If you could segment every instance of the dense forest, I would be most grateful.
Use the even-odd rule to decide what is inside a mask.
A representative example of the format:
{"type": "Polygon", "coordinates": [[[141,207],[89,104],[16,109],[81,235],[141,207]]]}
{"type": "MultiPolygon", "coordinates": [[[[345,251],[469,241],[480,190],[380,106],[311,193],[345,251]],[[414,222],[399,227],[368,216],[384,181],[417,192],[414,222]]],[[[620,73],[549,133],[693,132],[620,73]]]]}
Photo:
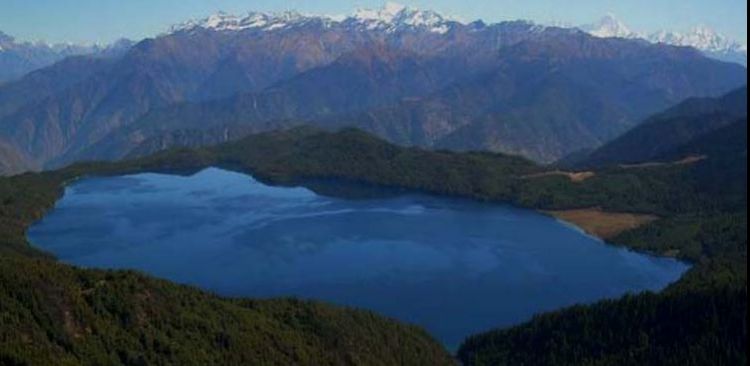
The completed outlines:
{"type": "Polygon", "coordinates": [[[629,295],[614,301],[604,301],[592,306],[578,306],[561,311],[542,315],[521,326],[468,338],[459,352],[459,357],[467,365],[741,365],[746,364],[747,287],[738,286],[680,293],[629,295]]]}
{"type": "Polygon", "coordinates": [[[127,162],[78,164],[62,170],[0,179],[0,259],[3,290],[0,296],[0,361],[11,364],[55,360],[132,364],[157,363],[218,363],[250,362],[258,364],[451,364],[448,355],[421,330],[389,321],[369,313],[292,300],[260,301],[223,299],[130,272],[91,271],[69,268],[29,246],[24,237],[26,228],[54,204],[66,182],[85,176],[151,171],[189,174],[210,165],[249,173],[271,184],[304,185],[321,178],[509,203],[545,211],[597,207],[607,211],[651,214],[660,218],[648,225],[621,234],[610,241],[640,250],[673,255],[695,264],[682,280],[660,294],[646,293],[542,315],[521,326],[470,337],[457,353],[465,365],[672,364],[745,364],[746,323],[747,173],[746,139],[693,163],[636,167],[611,167],[596,171],[580,182],[558,174],[545,175],[542,168],[522,158],[493,153],[432,151],[394,146],[355,129],[329,133],[306,127],[287,131],[267,133],[211,148],[173,150],[127,162]]]}

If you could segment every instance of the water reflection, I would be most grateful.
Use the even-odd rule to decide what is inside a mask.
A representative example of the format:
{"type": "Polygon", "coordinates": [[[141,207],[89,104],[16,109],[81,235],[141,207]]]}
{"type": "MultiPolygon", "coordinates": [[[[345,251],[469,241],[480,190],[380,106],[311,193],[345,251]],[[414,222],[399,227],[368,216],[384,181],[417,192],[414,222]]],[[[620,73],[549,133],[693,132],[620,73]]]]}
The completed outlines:
{"type": "MultiPolygon", "coordinates": [[[[189,177],[152,174],[87,179],[70,186],[54,211],[29,231],[33,242],[69,263],[100,268],[132,268],[183,283],[193,284],[225,295],[262,297],[297,296],[362,307],[423,326],[452,348],[467,335],[493,327],[518,323],[539,312],[645,289],[657,290],[678,278],[687,266],[674,260],[651,257],[608,246],[550,218],[531,211],[464,200],[346,186],[341,190],[348,198],[321,196],[305,188],[271,187],[242,174],[211,168],[189,177]]],[[[336,183],[318,182],[316,191],[334,192],[336,183]]]]}

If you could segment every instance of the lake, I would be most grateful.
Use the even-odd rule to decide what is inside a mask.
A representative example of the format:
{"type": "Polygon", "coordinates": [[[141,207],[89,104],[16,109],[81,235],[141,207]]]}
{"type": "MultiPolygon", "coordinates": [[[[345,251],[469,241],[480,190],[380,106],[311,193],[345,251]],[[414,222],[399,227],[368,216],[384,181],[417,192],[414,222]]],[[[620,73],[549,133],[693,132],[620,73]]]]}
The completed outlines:
{"type": "Polygon", "coordinates": [[[310,298],[367,309],[423,327],[453,350],[468,335],[496,327],[517,324],[540,312],[644,290],[658,290],[678,279],[689,266],[673,259],[659,258],[604,244],[576,228],[534,211],[468,200],[410,193],[406,194],[365,195],[360,199],[327,197],[301,187],[268,186],[246,175],[211,167],[191,176],[146,173],[134,175],[83,179],[67,187],[56,208],[28,231],[32,243],[56,255],[63,262],[91,268],[135,269],[180,283],[194,285],[226,296],[310,298]]]}

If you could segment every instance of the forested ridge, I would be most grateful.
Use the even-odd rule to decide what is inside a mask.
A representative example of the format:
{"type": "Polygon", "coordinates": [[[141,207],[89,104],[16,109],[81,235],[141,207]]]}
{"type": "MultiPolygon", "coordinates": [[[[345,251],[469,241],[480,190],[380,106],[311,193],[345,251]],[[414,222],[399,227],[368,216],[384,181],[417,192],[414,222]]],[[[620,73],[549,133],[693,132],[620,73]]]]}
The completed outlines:
{"type": "Polygon", "coordinates": [[[660,217],[656,222],[613,238],[612,242],[649,252],[674,255],[695,264],[682,280],[660,294],[640,294],[543,315],[518,327],[470,337],[459,351],[459,358],[465,365],[672,364],[745,364],[746,322],[746,257],[747,237],[746,144],[689,165],[671,165],[638,169],[604,168],[580,183],[559,175],[524,178],[544,170],[523,158],[491,153],[432,151],[394,146],[355,129],[332,133],[306,128],[257,135],[212,148],[174,150],[127,162],[78,164],[61,170],[0,179],[0,253],[2,273],[0,356],[3,362],[23,364],[25,360],[63,359],[72,362],[98,358],[116,363],[183,363],[187,360],[221,361],[264,360],[259,364],[450,364],[446,352],[419,329],[396,324],[368,313],[288,300],[264,302],[223,299],[130,272],[78,270],[58,263],[28,245],[24,230],[54,204],[66,182],[85,176],[155,171],[189,174],[210,165],[246,172],[272,184],[302,185],[318,179],[332,179],[502,202],[543,210],[599,207],[607,211],[645,213],[660,217]],[[134,326],[146,320],[153,326],[145,328],[134,326]],[[258,332],[257,323],[269,326],[258,332]]]}

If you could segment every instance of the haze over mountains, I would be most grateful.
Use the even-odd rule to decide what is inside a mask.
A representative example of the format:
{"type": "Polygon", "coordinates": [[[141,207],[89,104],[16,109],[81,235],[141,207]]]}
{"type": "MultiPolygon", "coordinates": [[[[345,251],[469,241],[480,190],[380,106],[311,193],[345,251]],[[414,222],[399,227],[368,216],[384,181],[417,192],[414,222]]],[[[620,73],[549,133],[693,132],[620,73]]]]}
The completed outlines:
{"type": "Polygon", "coordinates": [[[34,70],[48,66],[70,56],[85,55],[113,56],[123,53],[134,43],[130,40],[122,39],[108,45],[50,44],[42,42],[19,42],[15,38],[0,31],[0,83],[14,80],[34,70]]]}
{"type": "Polygon", "coordinates": [[[686,32],[680,32],[664,30],[648,33],[634,31],[612,14],[608,14],[597,22],[580,26],[581,29],[595,36],[607,38],[615,37],[633,39],[642,39],[650,42],[692,47],[702,51],[706,56],[729,62],[735,62],[747,66],[747,45],[730,39],[716,32],[710,28],[702,25],[697,26],[686,32]]]}
{"type": "Polygon", "coordinates": [[[574,28],[545,27],[521,20],[494,24],[459,22],[436,13],[389,4],[378,10],[360,11],[349,17],[308,16],[291,12],[280,14],[251,13],[241,17],[221,14],[175,26],[168,33],[140,42],[122,53],[70,58],[0,86],[0,133],[6,164],[17,170],[59,166],[85,159],[115,159],[176,146],[214,144],[255,132],[308,123],[328,128],[359,127],[400,144],[463,150],[489,150],[523,155],[539,162],[552,162],[578,150],[596,148],[628,131],[650,115],[690,97],[716,97],[746,84],[746,69],[738,64],[718,61],[693,48],[673,46],[636,39],[599,37],[574,28]]]}

